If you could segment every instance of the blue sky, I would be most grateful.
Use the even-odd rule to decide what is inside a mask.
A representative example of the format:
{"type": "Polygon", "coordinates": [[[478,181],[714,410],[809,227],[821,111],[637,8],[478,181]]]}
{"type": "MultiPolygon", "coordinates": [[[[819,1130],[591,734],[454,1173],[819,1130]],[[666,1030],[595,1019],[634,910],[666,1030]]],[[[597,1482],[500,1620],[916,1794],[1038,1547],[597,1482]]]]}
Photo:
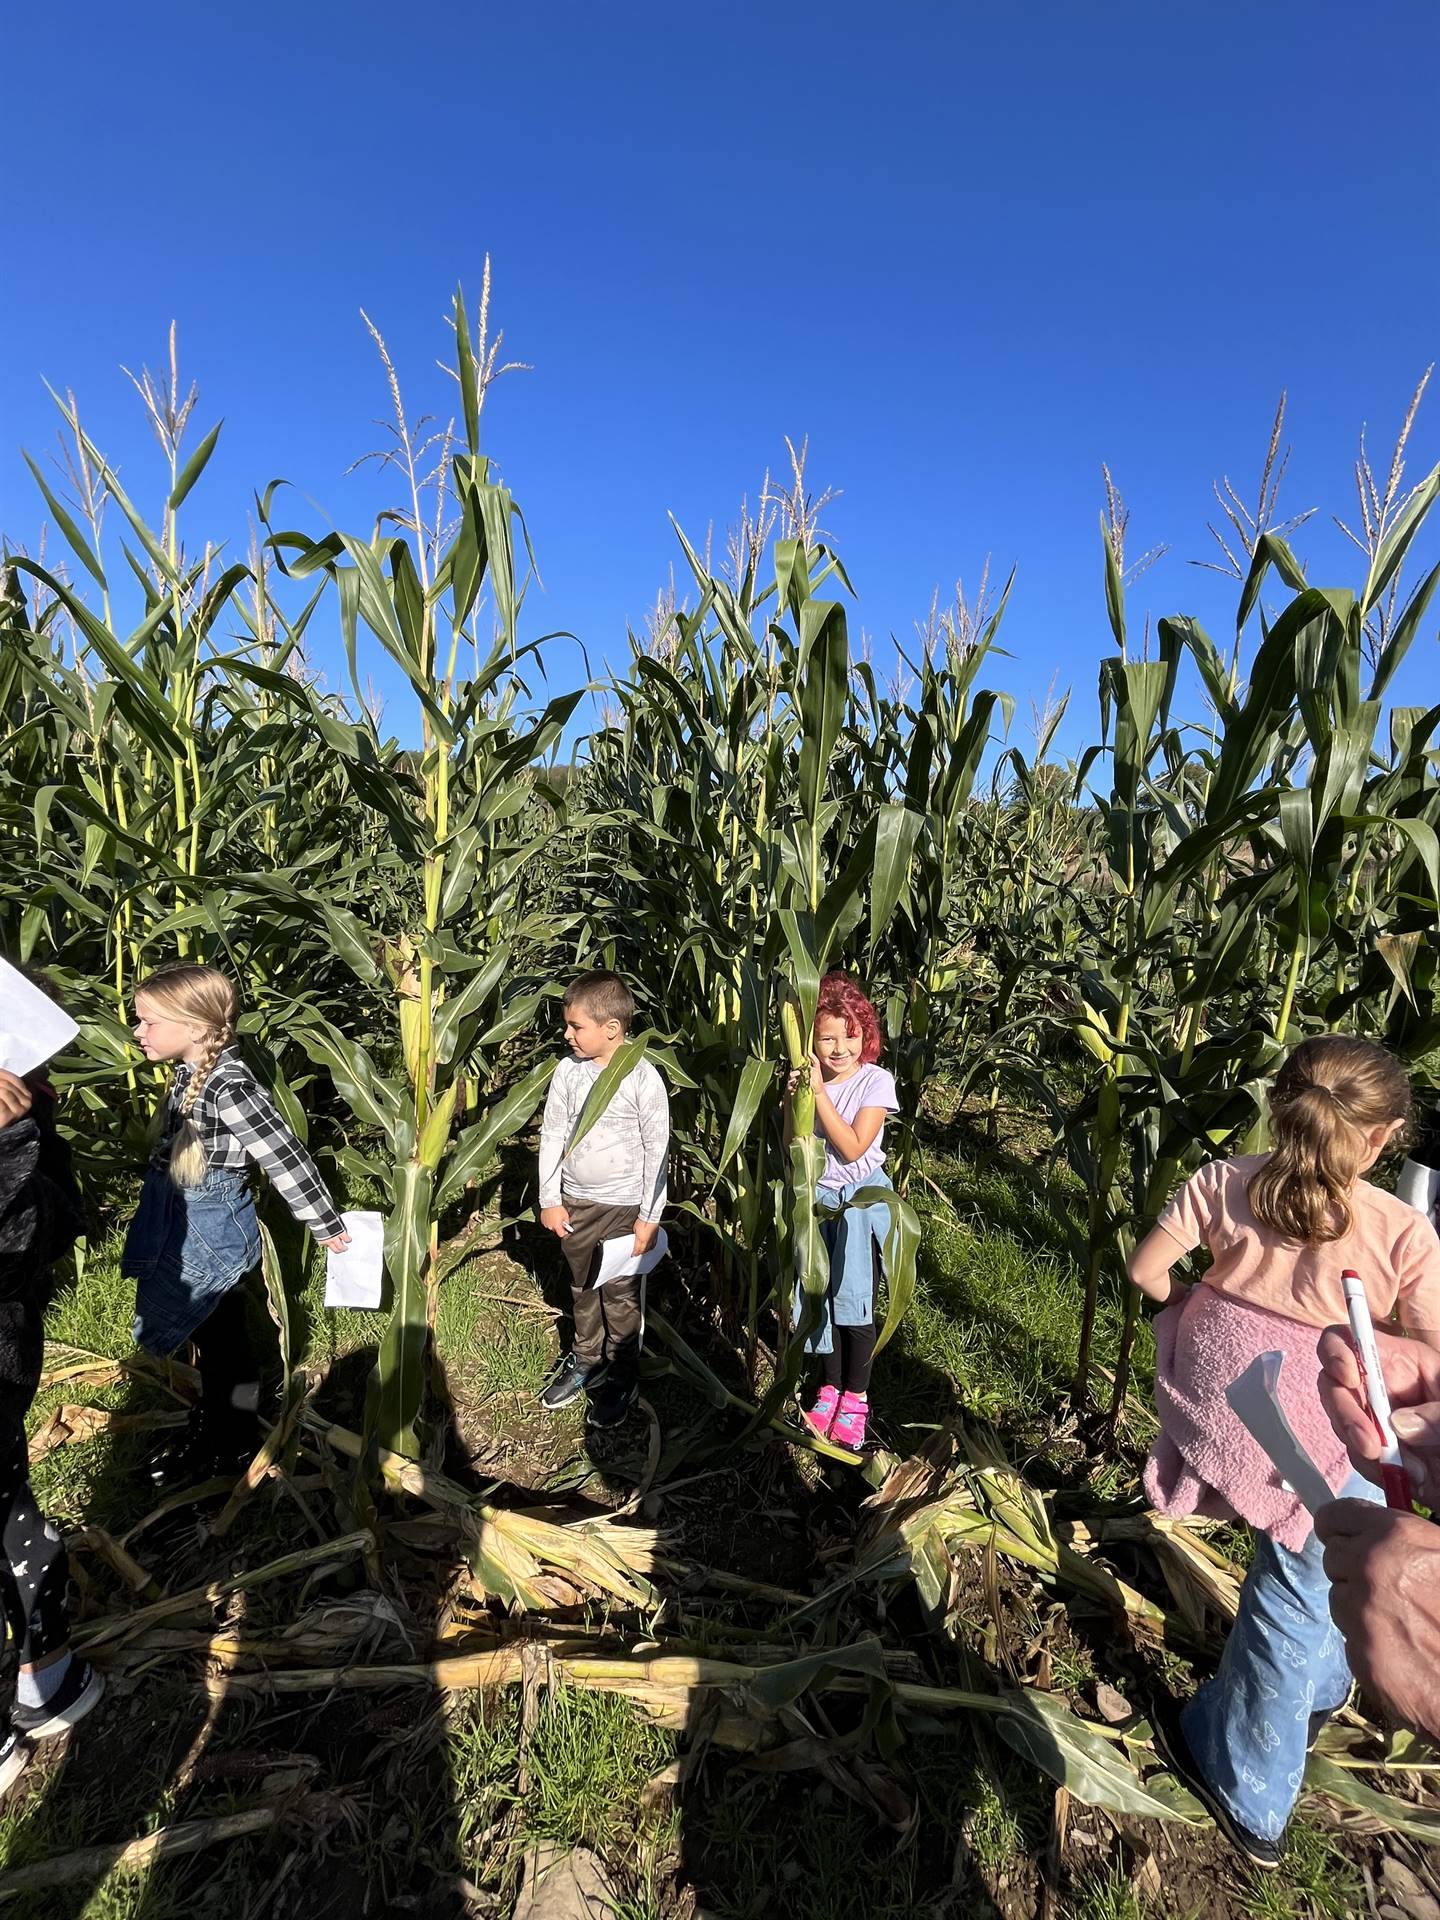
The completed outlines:
{"type": "MultiPolygon", "coordinates": [[[[486,437],[526,513],[547,589],[527,604],[528,633],[567,627],[614,664],[679,555],[666,513],[701,540],[808,433],[811,481],[843,490],[826,516],[858,591],[852,630],[909,640],[934,588],[1019,566],[996,682],[1027,701],[1074,684],[1069,743],[1094,737],[1096,664],[1108,645],[1096,528],[1105,460],[1130,503],[1132,552],[1168,541],[1172,552],[1135,588],[1134,611],[1194,611],[1223,637],[1236,590],[1186,562],[1211,555],[1212,479],[1226,473],[1251,497],[1279,390],[1289,388],[1287,507],[1323,509],[1297,541],[1316,581],[1352,583],[1359,573],[1328,517],[1355,509],[1351,467],[1362,422],[1381,462],[1440,333],[1440,151],[1431,135],[1440,17],[1429,0],[1389,0],[1377,11],[1338,0],[1120,0],[1102,11],[1052,0],[825,8],[431,4],[412,15],[378,4],[105,7],[83,0],[68,9],[23,7],[7,26],[8,296],[0,307],[0,530],[33,546],[43,512],[18,450],[43,454],[54,425],[42,378],[75,388],[91,432],[142,500],[159,508],[162,469],[120,365],[158,364],[171,318],[179,320],[182,371],[200,381],[199,430],[226,416],[219,452],[187,507],[187,534],[243,546],[251,491],[287,475],[334,521],[363,534],[388,491],[372,468],[345,479],[388,401],[360,307],[384,329],[412,408],[451,409],[454,390],[434,368],[455,280],[477,295],[487,250],[508,351],[535,366],[495,387],[486,437]]],[[[1440,380],[1411,442],[1410,480],[1440,457],[1440,380]]],[[[1437,656],[1433,618],[1397,692],[1430,698],[1437,656]]],[[[582,669],[563,643],[549,654],[551,685],[573,684],[582,669]]],[[[320,631],[316,659],[338,669],[333,634],[320,631]]]]}

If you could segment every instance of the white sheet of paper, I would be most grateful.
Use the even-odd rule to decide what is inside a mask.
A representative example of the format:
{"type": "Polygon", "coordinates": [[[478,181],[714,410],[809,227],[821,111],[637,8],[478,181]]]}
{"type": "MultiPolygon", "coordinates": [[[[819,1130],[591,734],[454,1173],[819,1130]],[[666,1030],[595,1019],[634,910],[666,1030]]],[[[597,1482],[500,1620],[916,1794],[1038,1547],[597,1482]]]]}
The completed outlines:
{"type": "Polygon", "coordinates": [[[1325,1478],[1296,1437],[1279,1402],[1276,1390],[1283,1363],[1283,1354],[1273,1350],[1259,1355],[1225,1391],[1232,1409],[1270,1459],[1286,1486],[1297,1496],[1313,1516],[1335,1498],[1325,1478]]]}
{"type": "Polygon", "coordinates": [[[0,1066],[17,1075],[27,1074],[67,1046],[79,1030],[75,1022],[47,996],[5,961],[0,960],[0,1066]]]}
{"type": "Polygon", "coordinates": [[[1395,1196],[1433,1221],[1440,1217],[1436,1210],[1440,1205],[1440,1170],[1428,1167],[1408,1157],[1396,1178],[1395,1196]]]}
{"type": "Polygon", "coordinates": [[[343,1251],[328,1250],[325,1306],[373,1309],[380,1307],[383,1273],[383,1216],[377,1212],[344,1212],[341,1217],[351,1237],[351,1245],[343,1251]]]}
{"type": "Polygon", "coordinates": [[[649,1273],[668,1252],[668,1236],[665,1229],[660,1227],[654,1245],[644,1255],[637,1257],[634,1252],[633,1236],[627,1234],[602,1242],[600,1266],[594,1285],[599,1287],[614,1279],[649,1273]]]}

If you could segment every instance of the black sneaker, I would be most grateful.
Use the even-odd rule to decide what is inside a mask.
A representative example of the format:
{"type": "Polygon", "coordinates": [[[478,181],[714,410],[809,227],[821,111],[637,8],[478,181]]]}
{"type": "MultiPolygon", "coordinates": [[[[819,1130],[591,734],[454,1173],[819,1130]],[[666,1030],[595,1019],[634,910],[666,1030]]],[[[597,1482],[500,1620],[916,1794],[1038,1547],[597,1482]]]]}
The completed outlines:
{"type": "Polygon", "coordinates": [[[147,1462],[146,1472],[152,1486],[161,1492],[196,1485],[215,1479],[235,1480],[258,1452],[262,1437],[257,1415],[243,1413],[212,1419],[202,1409],[147,1462]]]}
{"type": "Polygon", "coordinates": [[[73,1655],[64,1678],[55,1692],[40,1706],[14,1705],[11,1717],[13,1730],[32,1741],[52,1736],[72,1727],[90,1712],[104,1694],[103,1677],[84,1659],[73,1655]]]}
{"type": "Polygon", "coordinates": [[[200,1478],[221,1477],[235,1479],[245,1470],[259,1451],[264,1436],[257,1414],[241,1411],[227,1412],[217,1420],[204,1422],[202,1431],[203,1445],[199,1450],[199,1464],[205,1469],[200,1478]]]}
{"type": "Polygon", "coordinates": [[[564,1356],[550,1380],[538,1397],[540,1405],[551,1411],[558,1410],[570,1404],[583,1393],[601,1384],[610,1371],[609,1361],[602,1361],[589,1368],[582,1365],[573,1353],[564,1356]]]}
{"type": "Polygon", "coordinates": [[[141,1472],[155,1489],[165,1490],[206,1476],[203,1472],[201,1421],[198,1408],[193,1408],[184,1426],[167,1430],[164,1438],[144,1461],[141,1472]]]}
{"type": "Polygon", "coordinates": [[[1280,1864],[1284,1849],[1283,1842],[1253,1833],[1234,1818],[1206,1781],[1196,1762],[1183,1732],[1179,1706],[1171,1699],[1156,1703],[1150,1717],[1154,1728],[1156,1749],[1170,1770],[1203,1806],[1226,1839],[1257,1869],[1273,1872],[1280,1864]]]}
{"type": "Polygon", "coordinates": [[[637,1402],[638,1396],[638,1383],[633,1377],[628,1379],[611,1372],[596,1392],[590,1393],[586,1413],[587,1424],[599,1429],[613,1428],[623,1423],[637,1402]]]}
{"type": "Polygon", "coordinates": [[[0,1797],[7,1793],[24,1772],[34,1757],[35,1750],[32,1741],[13,1724],[0,1735],[0,1797]]]}

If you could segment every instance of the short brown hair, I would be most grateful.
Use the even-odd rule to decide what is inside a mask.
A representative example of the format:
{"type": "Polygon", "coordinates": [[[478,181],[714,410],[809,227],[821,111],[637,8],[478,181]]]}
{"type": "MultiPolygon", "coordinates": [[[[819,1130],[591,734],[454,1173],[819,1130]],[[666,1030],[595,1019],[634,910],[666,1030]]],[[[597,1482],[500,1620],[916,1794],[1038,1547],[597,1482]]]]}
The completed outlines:
{"type": "Polygon", "coordinates": [[[611,971],[597,970],[580,975],[567,989],[564,1000],[565,1010],[577,1005],[593,1019],[602,1024],[612,1019],[619,1022],[623,1032],[628,1032],[635,1015],[635,1003],[631,991],[620,976],[611,971]]]}
{"type": "Polygon", "coordinates": [[[1248,1185],[1248,1199],[1256,1218],[1289,1238],[1314,1245],[1342,1238],[1351,1227],[1350,1189],[1360,1173],[1370,1129],[1397,1121],[1408,1124],[1412,1110],[1411,1088],[1403,1068],[1381,1046],[1357,1036],[1327,1035],[1310,1038],[1295,1049],[1276,1078],[1270,1097],[1273,1150],[1248,1185]]]}

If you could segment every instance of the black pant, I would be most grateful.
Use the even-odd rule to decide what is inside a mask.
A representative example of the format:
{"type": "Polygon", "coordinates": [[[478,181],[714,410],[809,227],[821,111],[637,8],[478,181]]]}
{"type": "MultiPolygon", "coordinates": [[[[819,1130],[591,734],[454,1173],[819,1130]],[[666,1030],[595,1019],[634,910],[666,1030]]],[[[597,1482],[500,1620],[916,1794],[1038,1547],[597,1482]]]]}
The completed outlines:
{"type": "Polygon", "coordinates": [[[21,1664],[34,1664],[64,1646],[69,1636],[68,1589],[68,1556],[59,1535],[37,1508],[28,1480],[28,1461],[24,1430],[7,1420],[0,1429],[0,1603],[21,1664]]]}
{"type": "Polygon", "coordinates": [[[201,1381],[201,1407],[204,1424],[211,1435],[247,1437],[253,1429],[261,1369],[250,1333],[245,1282],[241,1282],[222,1296],[205,1321],[192,1335],[201,1381]]]}
{"type": "Polygon", "coordinates": [[[570,1272],[575,1330],[574,1357],[587,1369],[607,1361],[618,1376],[631,1379],[637,1373],[643,1326],[643,1277],[617,1278],[598,1288],[592,1283],[600,1265],[602,1241],[632,1235],[638,1216],[638,1207],[612,1207],[586,1201],[566,1200],[572,1230],[562,1238],[562,1249],[570,1272]]]}

